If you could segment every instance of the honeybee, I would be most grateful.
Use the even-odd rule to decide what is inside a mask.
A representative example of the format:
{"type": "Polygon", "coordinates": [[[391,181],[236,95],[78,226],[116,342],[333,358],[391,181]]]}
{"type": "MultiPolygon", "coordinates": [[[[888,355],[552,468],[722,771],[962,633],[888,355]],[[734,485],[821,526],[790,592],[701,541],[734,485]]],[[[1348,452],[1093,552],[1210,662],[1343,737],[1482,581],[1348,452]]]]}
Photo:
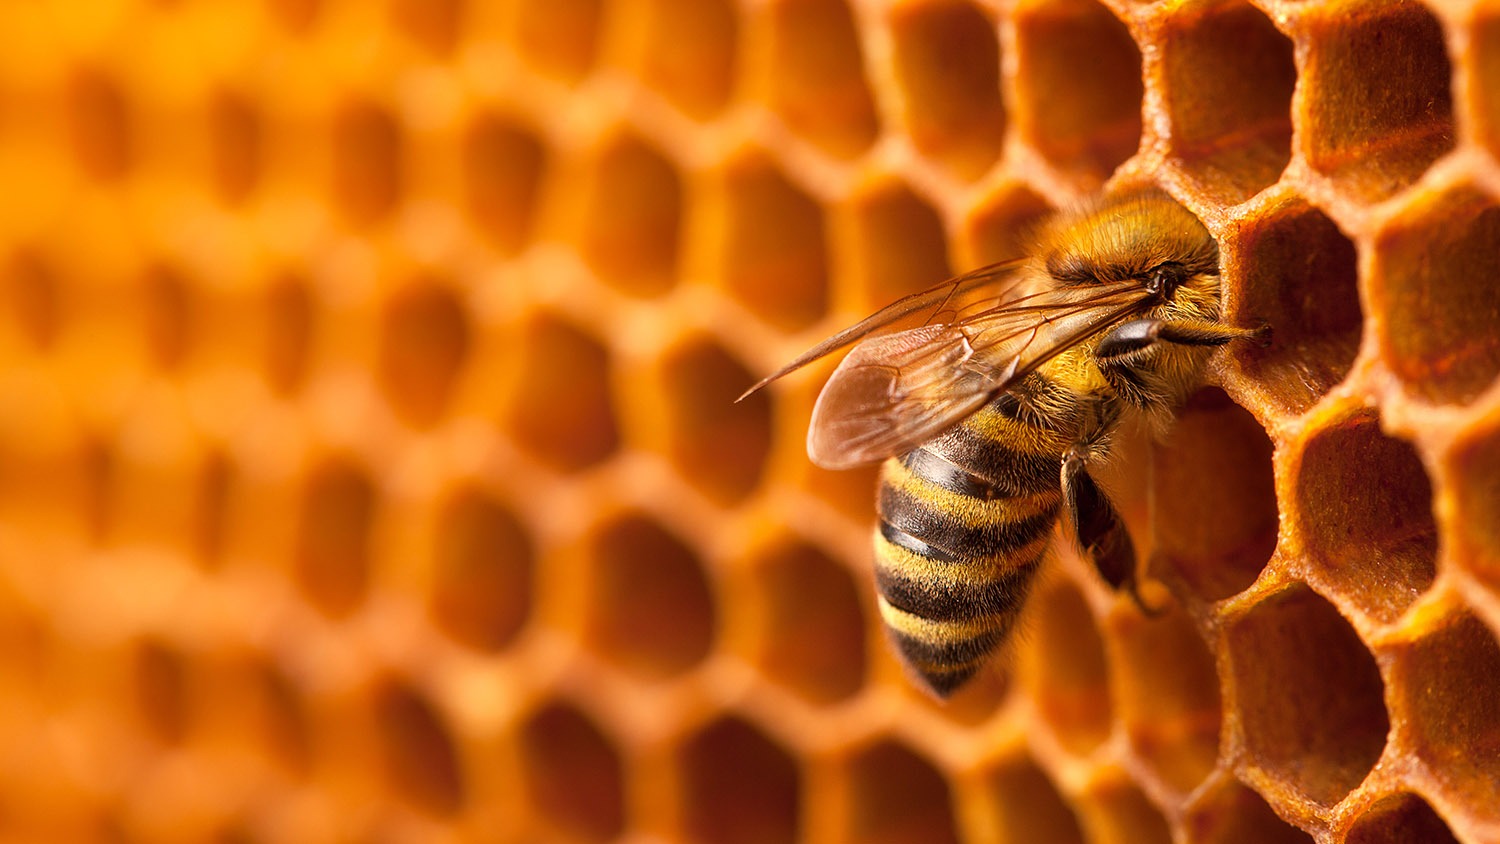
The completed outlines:
{"type": "Polygon", "coordinates": [[[1104,198],[1083,212],[1056,216],[1042,226],[1027,257],[983,267],[895,302],[820,344],[754,386],[745,395],[856,341],[815,402],[807,442],[809,457],[821,467],[840,470],[882,460],[873,547],[880,616],[901,659],[932,693],[945,699],[969,679],[1010,634],[1063,511],[1071,537],[1111,588],[1127,590],[1137,602],[1135,549],[1115,507],[1091,475],[1109,457],[1122,423],[1135,416],[1160,431],[1202,381],[1210,353],[1232,341],[1268,337],[1269,327],[1241,328],[1221,322],[1219,252],[1214,238],[1192,214],[1158,190],[1136,190],[1104,198]]]}

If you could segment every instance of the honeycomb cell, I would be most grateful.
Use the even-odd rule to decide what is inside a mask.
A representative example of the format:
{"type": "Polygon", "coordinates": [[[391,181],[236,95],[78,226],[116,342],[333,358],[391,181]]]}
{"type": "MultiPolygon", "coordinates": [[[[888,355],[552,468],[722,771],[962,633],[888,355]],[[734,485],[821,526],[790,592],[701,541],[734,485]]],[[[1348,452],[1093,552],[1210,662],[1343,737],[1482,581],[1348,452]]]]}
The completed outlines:
{"type": "Polygon", "coordinates": [[[306,705],[299,690],[285,672],[269,662],[261,662],[251,667],[253,723],[251,727],[251,739],[267,749],[274,760],[293,775],[308,774],[313,762],[314,736],[306,705]]]}
{"type": "Polygon", "coordinates": [[[461,761],[448,730],[436,711],[423,697],[401,682],[389,680],[375,691],[373,703],[385,773],[391,789],[419,809],[440,816],[453,815],[462,809],[466,796],[461,761]]]}
{"type": "Polygon", "coordinates": [[[724,108],[733,92],[739,60],[737,55],[738,17],[734,3],[727,0],[651,0],[637,12],[645,18],[646,40],[639,72],[642,79],[685,113],[700,120],[710,118],[724,108]]]}
{"type": "Polygon", "coordinates": [[[49,352],[54,346],[62,329],[63,313],[61,282],[52,266],[36,250],[22,249],[12,254],[6,264],[3,277],[4,291],[4,310],[15,325],[17,332],[34,351],[49,352]]]}
{"type": "Polygon", "coordinates": [[[1440,24],[1422,4],[1381,3],[1354,9],[1341,6],[1316,7],[1300,19],[1308,44],[1302,62],[1303,94],[1297,106],[1301,153],[1313,169],[1332,178],[1338,187],[1358,201],[1374,201],[1386,198],[1414,182],[1432,162],[1452,148],[1454,140],[1450,85],[1451,71],[1440,24]]]}
{"type": "Polygon", "coordinates": [[[589,539],[587,585],[589,593],[584,635],[587,643],[613,663],[638,676],[652,680],[667,679],[694,666],[708,654],[716,629],[716,605],[702,566],[692,551],[660,526],[640,515],[624,515],[597,529],[589,539]]]}
{"type": "Polygon", "coordinates": [[[1296,76],[1292,45],[1259,10],[1243,2],[1197,4],[1170,18],[1162,44],[1163,93],[1170,126],[1168,145],[1172,156],[1192,175],[1196,185],[1224,203],[1238,203],[1277,181],[1291,156],[1291,103],[1296,76]]]}
{"type": "Polygon", "coordinates": [[[331,456],[309,471],[302,491],[293,559],[297,585],[316,608],[331,617],[342,617],[352,612],[364,598],[370,564],[372,527],[377,503],[375,491],[364,470],[344,458],[331,456]]]}
{"type": "Polygon", "coordinates": [[[1376,323],[1383,360],[1412,393],[1433,403],[1466,404],[1489,386],[1500,372],[1500,340],[1493,328],[1500,316],[1500,301],[1486,285],[1473,283],[1493,272],[1495,254],[1500,254],[1500,207],[1473,191],[1463,189],[1446,195],[1425,196],[1393,222],[1377,239],[1371,285],[1371,307],[1385,317],[1376,323]]]}
{"type": "Polygon", "coordinates": [[[1150,562],[1153,572],[1187,587],[1193,595],[1205,600],[1219,600],[1241,591],[1257,579],[1276,545],[1279,519],[1272,464],[1273,446],[1257,421],[1215,387],[1198,392],[1181,411],[1169,437],[1153,446],[1152,477],[1156,549],[1150,562]]]}
{"type": "Polygon", "coordinates": [[[1500,590],[1500,431],[1492,425],[1475,429],[1457,445],[1446,460],[1453,485],[1454,514],[1447,525],[1454,537],[1454,558],[1487,582],[1493,589],[1500,590]]]}
{"type": "Polygon", "coordinates": [[[1069,751],[1079,755],[1087,755],[1109,736],[1112,718],[1112,703],[1109,688],[1109,667],[1092,613],[1076,587],[1063,580],[1043,585],[1030,601],[1027,650],[1027,672],[1038,713],[1053,729],[1060,743],[1069,751]]]}
{"type": "Polygon", "coordinates": [[[525,527],[510,510],[481,489],[471,487],[458,489],[445,500],[438,514],[433,537],[433,581],[429,607],[434,624],[454,640],[481,651],[497,651],[505,647],[521,629],[530,614],[533,587],[534,545],[525,527]]]}
{"type": "Polygon", "coordinates": [[[316,306],[306,280],[293,274],[284,273],[277,276],[266,288],[263,302],[266,324],[266,334],[263,356],[263,372],[269,386],[282,397],[290,396],[302,386],[308,373],[316,320],[316,306]]]}
{"type": "Polygon", "coordinates": [[[1269,345],[1242,342],[1231,351],[1256,392],[1287,413],[1302,413],[1345,378],[1359,350],[1363,318],[1357,286],[1358,258],[1353,244],[1322,212],[1296,201],[1278,206],[1244,234],[1236,249],[1234,274],[1243,274],[1244,283],[1235,288],[1243,293],[1228,317],[1237,324],[1249,326],[1268,324],[1272,330],[1269,345]]]}
{"type": "Polygon", "coordinates": [[[914,147],[928,158],[934,159],[962,178],[973,179],[983,174],[998,159],[1003,139],[1005,116],[999,83],[1000,59],[995,24],[978,8],[969,3],[943,0],[933,3],[897,5],[888,12],[893,41],[892,62],[901,99],[903,122],[914,147]]]}
{"type": "Polygon", "coordinates": [[[815,704],[826,705],[848,698],[862,687],[867,667],[865,624],[856,584],[846,569],[812,546],[787,541],[762,550],[751,564],[755,593],[752,600],[760,619],[754,660],[764,675],[815,704]]]}
{"type": "Polygon", "coordinates": [[[393,0],[390,9],[393,28],[399,31],[435,58],[445,57],[452,53],[462,29],[466,0],[393,0]]]}
{"type": "Polygon", "coordinates": [[[980,265],[1023,257],[1031,251],[1033,233],[1039,224],[1052,210],[1046,200],[1023,186],[999,192],[979,203],[967,221],[966,227],[972,251],[980,265]]]}
{"type": "Polygon", "coordinates": [[[1296,481],[1295,526],[1304,539],[1313,569],[1310,573],[1354,607],[1384,623],[1394,622],[1430,585],[1436,574],[1436,532],[1432,514],[1431,487],[1420,459],[1408,444],[1384,436],[1375,417],[1361,414],[1317,433],[1305,447],[1296,481]]]}
{"type": "Polygon", "coordinates": [[[683,199],[681,182],[673,164],[638,139],[620,135],[607,142],[586,169],[580,239],[582,254],[597,273],[609,284],[632,296],[647,297],[661,295],[673,286],[678,256],[683,199]]]}
{"type": "Polygon", "coordinates": [[[721,273],[728,292],[765,321],[785,330],[803,329],[823,316],[827,306],[827,262],[824,215],[818,202],[790,183],[766,155],[750,154],[728,164],[723,171],[722,192],[724,232],[721,273]]]}
{"type": "Polygon", "coordinates": [[[704,494],[722,506],[737,503],[757,489],[771,445],[770,399],[764,390],[736,404],[742,390],[757,380],[739,363],[708,338],[690,340],[669,352],[661,366],[661,379],[665,391],[668,455],[680,473],[704,494]]]}
{"type": "Polygon", "coordinates": [[[1344,840],[1348,844],[1401,844],[1405,842],[1422,842],[1426,844],[1457,844],[1457,840],[1442,818],[1420,797],[1409,793],[1400,793],[1381,800],[1360,815],[1350,828],[1344,840]]]}
{"type": "Polygon", "coordinates": [[[333,117],[332,136],[332,203],[348,224],[357,227],[371,226],[385,220],[399,203],[403,189],[403,137],[397,122],[387,110],[373,102],[355,100],[341,106],[333,117]]]}
{"type": "Polygon", "coordinates": [[[158,640],[148,639],[137,643],[132,656],[136,697],[141,719],[148,733],[159,741],[170,743],[180,742],[187,732],[189,716],[187,661],[179,651],[158,640]]]}
{"type": "Polygon", "coordinates": [[[571,83],[579,81],[590,71],[595,63],[603,12],[601,0],[521,0],[516,11],[516,42],[518,50],[528,64],[538,71],[562,81],[571,83]]]}
{"type": "Polygon", "coordinates": [[[866,186],[847,201],[838,221],[835,258],[840,270],[850,278],[858,292],[854,307],[861,313],[873,311],[904,295],[930,287],[951,275],[943,226],[938,214],[904,184],[895,180],[881,180],[866,186]]]}
{"type": "Polygon", "coordinates": [[[1072,174],[1075,180],[1095,186],[1140,147],[1142,89],[1141,55],[1124,24],[1094,0],[1021,0],[1015,8],[1017,97],[1012,109],[1016,127],[1024,141],[1048,160],[1072,174]]]}
{"type": "Polygon", "coordinates": [[[985,838],[1006,842],[1048,842],[1052,844],[1083,844],[1084,840],[1077,817],[1047,775],[1027,757],[1004,761],[985,774],[987,796],[994,801],[994,827],[985,838]]]}
{"type": "Polygon", "coordinates": [[[1161,813],[1137,787],[1127,782],[1110,782],[1097,786],[1081,799],[1083,819],[1091,840],[1105,844],[1168,844],[1172,839],[1168,825],[1161,813]]]}
{"type": "Polygon", "coordinates": [[[861,153],[873,143],[879,130],[873,99],[864,73],[862,49],[854,20],[844,0],[781,0],[765,8],[770,33],[769,84],[770,105],[791,130],[831,155],[848,159],[861,153]]]}
{"type": "Polygon", "coordinates": [[[234,479],[234,468],[229,458],[222,450],[212,450],[205,456],[198,470],[193,497],[194,502],[189,546],[198,565],[205,568],[215,568],[221,558],[227,538],[229,515],[234,479]]]}
{"type": "Polygon", "coordinates": [[[1156,619],[1134,622],[1117,636],[1120,668],[1118,682],[1119,710],[1131,748],[1170,788],[1186,795],[1212,772],[1218,757],[1221,709],[1218,679],[1212,655],[1187,614],[1174,612],[1156,619]]]}
{"type": "Polygon", "coordinates": [[[1467,87],[1470,100],[1469,112],[1480,140],[1490,151],[1491,155],[1500,158],[1500,90],[1486,81],[1500,78],[1500,15],[1491,7],[1480,5],[1475,8],[1476,13],[1470,28],[1470,53],[1468,67],[1469,81],[1467,87]]]}
{"type": "Polygon", "coordinates": [[[1228,780],[1218,784],[1187,811],[1183,824],[1188,833],[1187,840],[1202,844],[1313,844],[1313,837],[1280,819],[1258,794],[1237,782],[1228,780]]]}
{"type": "Polygon", "coordinates": [[[570,835],[589,841],[603,841],[616,838],[623,831],[625,820],[625,780],[622,761],[609,740],[588,717],[565,703],[551,703],[529,717],[519,730],[518,743],[530,803],[540,809],[549,821],[570,835]]]}
{"type": "Polygon", "coordinates": [[[793,842],[799,840],[801,777],[794,758],[753,726],[735,717],[721,718],[691,737],[676,755],[682,774],[681,808],[688,840],[717,844],[759,844],[763,842],[793,842]]]}
{"type": "Polygon", "coordinates": [[[1493,824],[1500,820],[1500,707],[1500,648],[1495,633],[1474,617],[1465,613],[1448,619],[1439,629],[1396,649],[1393,674],[1399,741],[1424,764],[1431,779],[1457,805],[1467,807],[1479,820],[1493,824]]]}
{"type": "Polygon", "coordinates": [[[262,116],[256,105],[244,94],[224,88],[213,95],[208,104],[208,124],[210,144],[210,180],[219,201],[230,207],[239,206],[247,200],[260,182],[264,167],[264,132],[262,116]]]}
{"type": "Polygon", "coordinates": [[[396,291],[384,304],[378,349],[377,374],[381,388],[390,404],[408,424],[424,428],[437,424],[444,416],[471,349],[471,334],[464,306],[450,286],[434,280],[418,280],[396,291]]]}
{"type": "Polygon", "coordinates": [[[887,740],[862,751],[850,760],[847,772],[850,798],[846,834],[847,840],[884,844],[919,841],[934,844],[958,841],[948,783],[933,765],[904,746],[887,740]]]}
{"type": "Polygon", "coordinates": [[[1299,584],[1267,598],[1229,625],[1226,632],[1229,704],[1240,714],[1246,765],[1265,774],[1285,788],[1319,805],[1332,805],[1362,781],[1381,754],[1389,727],[1381,678],[1373,658],[1346,621],[1321,597],[1299,584]]]}
{"type": "Polygon", "coordinates": [[[82,476],[82,489],[79,504],[85,536],[94,543],[105,544],[112,539],[116,521],[114,492],[119,472],[119,457],[114,445],[101,437],[92,436],[82,444],[78,454],[79,471],[82,476]]]}
{"type": "Polygon", "coordinates": [[[541,187],[547,166],[547,150],[533,132],[505,116],[487,111],[478,115],[464,128],[460,143],[460,159],[464,207],[476,229],[505,254],[515,253],[524,247],[533,231],[541,187]]]}
{"type": "Polygon", "coordinates": [[[192,289],[180,271],[167,264],[156,264],[147,269],[143,281],[142,297],[146,350],[151,363],[160,370],[169,372],[178,368],[187,356],[193,341],[192,330],[196,323],[192,289]]]}
{"type": "Polygon", "coordinates": [[[84,67],[76,71],[69,82],[68,99],[68,130],[73,155],[85,176],[102,183],[111,183],[127,175],[134,165],[137,153],[131,108],[124,91],[116,80],[100,69],[84,67]]]}
{"type": "Polygon", "coordinates": [[[596,339],[561,318],[538,311],[520,329],[520,354],[516,357],[519,379],[507,412],[507,429],[523,447],[550,465],[564,471],[576,471],[601,462],[617,449],[619,441],[611,392],[611,370],[608,352],[596,339]]]}
{"type": "Polygon", "coordinates": [[[265,0],[271,17],[290,33],[301,35],[309,32],[318,20],[322,10],[323,0],[265,0]]]}

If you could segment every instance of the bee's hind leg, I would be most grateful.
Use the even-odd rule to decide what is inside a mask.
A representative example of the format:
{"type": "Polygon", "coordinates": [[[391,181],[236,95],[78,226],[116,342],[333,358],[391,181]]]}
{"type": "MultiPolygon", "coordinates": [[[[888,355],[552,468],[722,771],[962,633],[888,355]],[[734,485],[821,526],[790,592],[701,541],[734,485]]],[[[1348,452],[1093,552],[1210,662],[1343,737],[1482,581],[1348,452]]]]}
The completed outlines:
{"type": "Polygon", "coordinates": [[[1139,592],[1136,577],[1136,555],[1133,543],[1123,521],[1107,496],[1087,472],[1087,450],[1081,447],[1074,447],[1065,454],[1060,472],[1064,504],[1069,516],[1068,523],[1078,546],[1089,558],[1102,578],[1117,591],[1124,589],[1144,614],[1153,617],[1159,615],[1165,608],[1146,605],[1139,592]]]}

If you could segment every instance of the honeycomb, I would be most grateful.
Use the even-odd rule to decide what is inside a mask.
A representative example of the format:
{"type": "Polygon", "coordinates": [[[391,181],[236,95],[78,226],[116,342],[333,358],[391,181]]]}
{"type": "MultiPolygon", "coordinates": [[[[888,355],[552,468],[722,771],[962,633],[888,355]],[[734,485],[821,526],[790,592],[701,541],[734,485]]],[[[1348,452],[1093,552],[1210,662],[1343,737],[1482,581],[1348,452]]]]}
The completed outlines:
{"type": "Polygon", "coordinates": [[[189,0],[0,3],[0,267],[0,685],[0,829],[8,841],[1396,842],[1500,842],[1500,80],[1500,6],[1487,0],[189,0]],[[1271,345],[1233,347],[1168,439],[1130,445],[1111,479],[1165,612],[1149,619],[1062,546],[1029,606],[1013,651],[945,705],[916,692],[883,643],[868,567],[873,472],[827,473],[807,464],[802,439],[820,378],[802,373],[736,406],[741,390],[837,327],[955,271],[1018,254],[1028,225],[1103,188],[1156,184],[1198,214],[1222,244],[1229,319],[1275,326],[1271,345]]]}

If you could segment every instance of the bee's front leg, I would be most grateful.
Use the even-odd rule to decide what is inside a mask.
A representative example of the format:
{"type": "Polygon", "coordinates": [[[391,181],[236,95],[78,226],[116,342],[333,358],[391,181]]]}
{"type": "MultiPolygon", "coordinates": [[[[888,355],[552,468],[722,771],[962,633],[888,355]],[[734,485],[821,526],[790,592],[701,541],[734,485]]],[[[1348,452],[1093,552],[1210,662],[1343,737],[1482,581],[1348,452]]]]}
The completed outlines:
{"type": "Polygon", "coordinates": [[[1253,329],[1235,327],[1216,322],[1193,320],[1165,320],[1146,318],[1128,321],[1113,328],[1102,337],[1095,350],[1095,355],[1101,364],[1118,364],[1137,359],[1161,343],[1194,346],[1220,346],[1236,339],[1268,338],[1270,331],[1269,324],[1253,329]]]}

